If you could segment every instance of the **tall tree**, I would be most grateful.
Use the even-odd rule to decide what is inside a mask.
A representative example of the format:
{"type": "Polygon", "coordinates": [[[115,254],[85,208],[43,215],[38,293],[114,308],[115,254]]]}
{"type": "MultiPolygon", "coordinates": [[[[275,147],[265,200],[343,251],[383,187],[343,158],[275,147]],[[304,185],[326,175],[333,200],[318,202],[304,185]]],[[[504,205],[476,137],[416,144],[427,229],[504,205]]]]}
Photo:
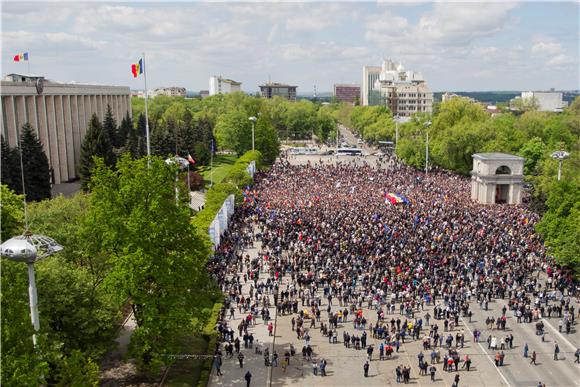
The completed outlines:
{"type": "Polygon", "coordinates": [[[175,170],[158,157],[152,157],[149,168],[145,159],[131,160],[126,154],[117,162],[117,171],[107,168],[100,160],[91,183],[91,206],[87,219],[92,229],[90,245],[87,252],[104,250],[114,252],[111,256],[112,273],[109,279],[123,298],[127,298],[131,304],[138,326],[132,338],[132,352],[139,360],[139,365],[150,368],[160,364],[163,353],[173,353],[178,336],[192,328],[192,317],[199,312],[200,305],[207,296],[207,278],[204,268],[209,250],[190,223],[190,211],[187,205],[186,188],[180,184],[179,203],[175,203],[175,170]]]}
{"type": "Polygon", "coordinates": [[[95,163],[94,158],[97,157],[103,158],[106,165],[111,166],[115,164],[115,157],[108,137],[97,117],[94,113],[89,123],[88,130],[81,146],[80,161],[79,172],[80,170],[81,181],[83,189],[87,189],[89,180],[90,180],[95,163]]]}
{"type": "Polygon", "coordinates": [[[127,112],[121,123],[119,127],[116,135],[117,147],[121,147],[125,145],[129,136],[129,134],[133,128],[133,122],[128,112],[127,112]]]}
{"type": "Polygon", "coordinates": [[[9,148],[9,147],[3,136],[0,139],[1,175],[1,183],[7,185],[7,187],[17,193],[22,193],[22,187],[20,175],[20,165],[18,152],[14,149],[9,148]]]}
{"type": "Polygon", "coordinates": [[[22,128],[21,141],[23,166],[24,170],[24,177],[26,192],[26,197],[27,201],[38,201],[51,198],[50,170],[49,163],[41,143],[34,132],[33,128],[27,123],[22,128]]]}
{"type": "Polygon", "coordinates": [[[109,139],[110,144],[114,147],[119,147],[116,136],[117,132],[117,126],[116,121],[113,115],[111,107],[107,103],[107,108],[103,124],[104,131],[107,135],[109,139]]]}

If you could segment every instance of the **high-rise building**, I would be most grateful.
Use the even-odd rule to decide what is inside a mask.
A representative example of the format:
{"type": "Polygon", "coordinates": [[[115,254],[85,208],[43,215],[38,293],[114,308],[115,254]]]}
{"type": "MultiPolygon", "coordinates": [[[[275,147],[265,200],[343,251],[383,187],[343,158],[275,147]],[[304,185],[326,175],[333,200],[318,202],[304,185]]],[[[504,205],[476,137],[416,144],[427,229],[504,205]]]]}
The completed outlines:
{"type": "Polygon", "coordinates": [[[372,104],[369,101],[373,91],[374,91],[375,83],[379,78],[381,71],[381,66],[363,66],[363,80],[361,94],[362,98],[361,103],[364,107],[372,104]]]}
{"type": "Polygon", "coordinates": [[[220,75],[221,76],[214,76],[210,77],[209,82],[209,95],[225,94],[241,90],[241,82],[233,81],[234,80],[224,78],[220,75]]]}
{"type": "Polygon", "coordinates": [[[360,103],[360,99],[361,89],[359,85],[351,84],[334,84],[334,96],[338,102],[343,102],[350,103],[354,105],[357,101],[360,103]]]}
{"type": "Polygon", "coordinates": [[[15,74],[8,74],[0,84],[1,109],[0,124],[0,131],[9,147],[16,147],[22,126],[27,123],[33,127],[42,145],[51,167],[54,185],[79,178],[78,170],[80,159],[80,150],[90,119],[94,113],[102,123],[109,105],[118,125],[127,113],[132,116],[130,87],[116,86],[93,85],[70,83],[65,84],[49,81],[43,77],[15,74]]]}
{"type": "Polygon", "coordinates": [[[367,84],[366,100],[362,102],[368,105],[385,105],[396,115],[403,117],[408,117],[415,113],[422,112],[432,112],[433,94],[425,82],[421,73],[413,71],[405,70],[402,64],[396,64],[390,60],[384,60],[377,77],[376,73],[376,68],[366,67],[363,69],[364,75],[363,82],[369,82],[375,79],[372,88],[367,84]]]}
{"type": "Polygon", "coordinates": [[[296,101],[296,94],[297,86],[288,85],[286,84],[268,82],[267,84],[259,86],[262,97],[269,98],[273,98],[274,96],[278,96],[292,101],[296,101]]]}

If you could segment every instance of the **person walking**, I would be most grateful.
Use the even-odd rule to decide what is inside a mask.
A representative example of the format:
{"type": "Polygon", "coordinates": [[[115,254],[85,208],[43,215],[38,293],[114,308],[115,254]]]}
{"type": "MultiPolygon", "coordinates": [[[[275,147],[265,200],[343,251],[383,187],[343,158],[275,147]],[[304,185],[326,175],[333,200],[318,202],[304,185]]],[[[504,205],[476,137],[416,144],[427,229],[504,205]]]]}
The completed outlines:
{"type": "Polygon", "coordinates": [[[575,351],[575,355],[576,359],[574,362],[575,363],[580,363],[580,348],[579,348],[575,351]]]}
{"type": "Polygon", "coordinates": [[[534,352],[533,350],[530,363],[531,364],[537,365],[536,361],[536,357],[537,357],[535,350],[534,352]]]}
{"type": "Polygon", "coordinates": [[[430,370],[431,381],[434,382],[435,382],[436,367],[433,365],[431,365],[430,370]]]}
{"type": "Polygon", "coordinates": [[[245,375],[244,377],[246,381],[246,386],[249,387],[250,387],[251,380],[252,376],[251,372],[248,370],[245,375]]]}
{"type": "Polygon", "coordinates": [[[526,358],[528,357],[528,354],[529,348],[527,343],[525,343],[523,353],[523,357],[526,358]]]}
{"type": "Polygon", "coordinates": [[[242,352],[240,351],[238,355],[238,357],[240,368],[244,368],[243,367],[244,356],[242,352]]]}
{"type": "Polygon", "coordinates": [[[459,374],[456,374],[454,380],[454,382],[453,387],[459,387],[459,384],[460,378],[459,374]]]}
{"type": "Polygon", "coordinates": [[[554,360],[558,361],[558,355],[560,351],[559,347],[557,343],[555,343],[554,352],[554,360]]]}
{"type": "Polygon", "coordinates": [[[367,360],[363,366],[364,373],[364,377],[368,377],[369,364],[367,360]]]}
{"type": "Polygon", "coordinates": [[[217,376],[222,376],[221,368],[222,362],[221,356],[220,355],[216,355],[214,359],[214,367],[216,368],[216,372],[217,376]]]}

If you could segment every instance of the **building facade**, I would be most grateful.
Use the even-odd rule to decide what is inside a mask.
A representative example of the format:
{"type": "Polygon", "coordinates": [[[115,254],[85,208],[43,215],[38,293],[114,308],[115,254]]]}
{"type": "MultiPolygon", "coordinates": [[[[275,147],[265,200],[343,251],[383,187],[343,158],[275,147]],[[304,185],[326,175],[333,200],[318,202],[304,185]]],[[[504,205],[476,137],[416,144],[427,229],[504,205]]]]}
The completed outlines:
{"type": "Polygon", "coordinates": [[[162,88],[158,88],[153,91],[152,95],[153,97],[163,95],[161,96],[180,97],[186,97],[186,89],[182,87],[164,87],[162,88]]]}
{"type": "MultiPolygon", "coordinates": [[[[392,111],[393,115],[397,115],[401,117],[408,117],[416,113],[432,113],[433,93],[428,87],[421,73],[404,69],[403,64],[396,64],[390,60],[384,60],[378,78],[374,83],[374,87],[368,92],[368,105],[385,105],[392,111]]],[[[369,75],[369,80],[374,78],[374,73],[369,75]]]]}
{"type": "MultiPolygon", "coordinates": [[[[375,103],[375,82],[379,79],[382,68],[379,66],[363,66],[363,78],[361,94],[361,104],[364,106],[372,105],[374,103],[370,103],[371,98],[375,103]]],[[[375,104],[379,104],[377,100],[375,104]]]]}
{"type": "Polygon", "coordinates": [[[22,126],[27,123],[33,127],[43,146],[53,172],[53,183],[56,184],[77,179],[80,156],[80,148],[92,115],[96,114],[100,121],[104,120],[108,104],[118,124],[128,112],[132,117],[131,94],[129,87],[56,83],[46,80],[40,76],[25,76],[11,73],[1,83],[0,94],[2,115],[0,119],[0,132],[9,147],[16,147],[22,126]]]}
{"type": "Polygon", "coordinates": [[[563,99],[563,92],[547,91],[527,91],[521,93],[521,99],[526,103],[530,103],[534,102],[537,106],[537,111],[556,112],[560,112],[568,105],[563,99]]]}
{"type": "Polygon", "coordinates": [[[520,204],[522,200],[521,195],[521,190],[523,183],[523,169],[525,159],[521,157],[502,153],[479,153],[473,155],[473,170],[471,171],[472,181],[471,199],[483,204],[520,204]]]}
{"type": "Polygon", "coordinates": [[[276,96],[282,97],[291,101],[296,101],[296,96],[297,86],[290,85],[278,83],[267,83],[267,84],[259,86],[262,97],[270,99],[276,96]]]}
{"type": "Polygon", "coordinates": [[[209,82],[209,95],[225,94],[237,91],[241,91],[241,82],[234,81],[230,79],[226,79],[221,76],[214,76],[210,77],[209,82]]]}
{"type": "Polygon", "coordinates": [[[349,84],[334,84],[334,96],[338,102],[343,102],[350,103],[354,105],[357,101],[360,105],[360,100],[361,88],[359,85],[349,84]]]}

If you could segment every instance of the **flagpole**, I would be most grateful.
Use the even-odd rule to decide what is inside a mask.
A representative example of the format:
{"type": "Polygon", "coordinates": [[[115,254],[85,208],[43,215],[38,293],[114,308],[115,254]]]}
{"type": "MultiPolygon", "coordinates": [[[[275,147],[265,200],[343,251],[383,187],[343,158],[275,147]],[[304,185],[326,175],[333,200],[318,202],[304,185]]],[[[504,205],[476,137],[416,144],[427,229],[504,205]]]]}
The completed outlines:
{"type": "Polygon", "coordinates": [[[145,104],[146,126],[146,144],[148,160],[148,165],[150,165],[150,138],[149,133],[148,110],[148,101],[147,78],[147,70],[145,58],[145,54],[143,51],[143,68],[144,66],[143,72],[144,76],[145,92],[145,104]]]}
{"type": "Polygon", "coordinates": [[[27,67],[28,69],[28,75],[31,75],[30,68],[30,55],[28,50],[27,54],[28,53],[27,67]]]}

